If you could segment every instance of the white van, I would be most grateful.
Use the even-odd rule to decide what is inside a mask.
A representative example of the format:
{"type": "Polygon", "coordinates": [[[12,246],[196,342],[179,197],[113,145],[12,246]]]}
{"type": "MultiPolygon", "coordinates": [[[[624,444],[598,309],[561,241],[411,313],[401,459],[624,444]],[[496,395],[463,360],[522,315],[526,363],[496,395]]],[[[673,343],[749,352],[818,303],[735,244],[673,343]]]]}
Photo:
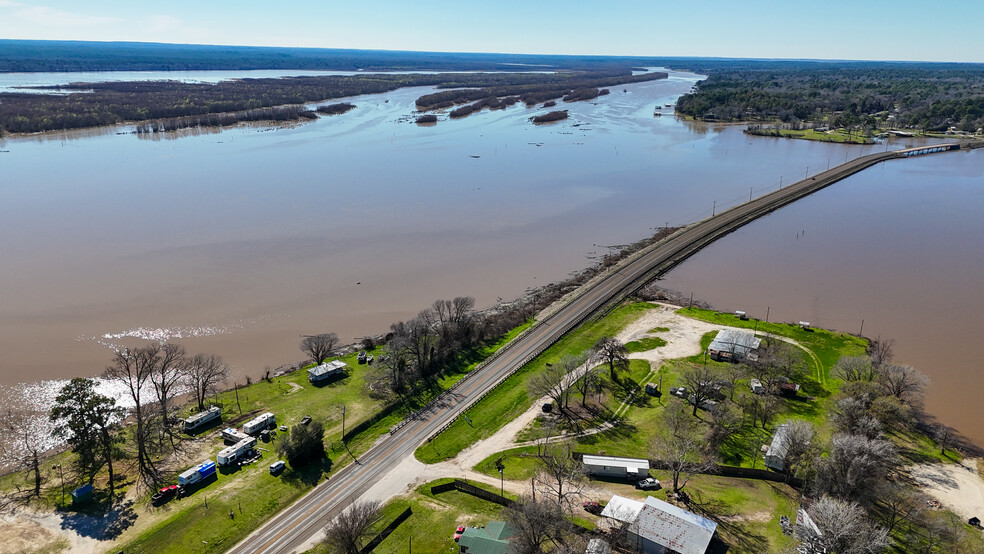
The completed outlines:
{"type": "Polygon", "coordinates": [[[285,461],[281,460],[270,465],[269,469],[270,475],[275,475],[281,471],[285,468],[285,461]]]}

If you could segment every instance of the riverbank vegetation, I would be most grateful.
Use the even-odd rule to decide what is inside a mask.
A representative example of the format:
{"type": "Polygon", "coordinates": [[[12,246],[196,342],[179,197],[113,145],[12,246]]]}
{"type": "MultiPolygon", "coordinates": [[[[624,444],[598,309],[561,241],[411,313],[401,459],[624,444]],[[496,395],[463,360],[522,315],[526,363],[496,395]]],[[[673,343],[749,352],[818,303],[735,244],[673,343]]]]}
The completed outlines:
{"type": "Polygon", "coordinates": [[[333,115],[343,114],[357,107],[350,103],[336,103],[317,107],[316,110],[318,114],[333,115]]]}
{"type": "MultiPolygon", "coordinates": [[[[709,121],[752,121],[784,124],[783,130],[815,129],[824,135],[780,132],[780,136],[790,136],[823,140],[828,129],[843,129],[849,134],[869,138],[883,130],[914,129],[930,132],[953,132],[976,133],[984,126],[984,66],[977,64],[956,64],[865,62],[751,62],[740,64],[730,67],[722,63],[710,69],[708,78],[698,83],[692,93],[683,95],[677,102],[676,110],[678,114],[709,121]]],[[[754,134],[768,132],[760,127],[754,134]]]]}

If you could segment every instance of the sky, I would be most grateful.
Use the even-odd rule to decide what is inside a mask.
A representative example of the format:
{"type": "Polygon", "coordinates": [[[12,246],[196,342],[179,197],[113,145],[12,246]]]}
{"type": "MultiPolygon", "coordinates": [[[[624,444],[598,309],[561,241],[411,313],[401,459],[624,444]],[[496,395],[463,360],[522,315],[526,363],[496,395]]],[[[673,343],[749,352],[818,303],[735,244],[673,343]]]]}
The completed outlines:
{"type": "Polygon", "coordinates": [[[0,0],[0,39],[24,39],[161,42],[174,43],[345,48],[458,52],[602,55],[687,56],[984,62],[984,3],[979,0],[952,0],[947,3],[905,0],[827,0],[823,2],[794,0],[706,0],[665,2],[661,0],[560,1],[554,0],[445,1],[423,0],[286,0],[282,2],[245,0],[130,0],[0,0]]]}

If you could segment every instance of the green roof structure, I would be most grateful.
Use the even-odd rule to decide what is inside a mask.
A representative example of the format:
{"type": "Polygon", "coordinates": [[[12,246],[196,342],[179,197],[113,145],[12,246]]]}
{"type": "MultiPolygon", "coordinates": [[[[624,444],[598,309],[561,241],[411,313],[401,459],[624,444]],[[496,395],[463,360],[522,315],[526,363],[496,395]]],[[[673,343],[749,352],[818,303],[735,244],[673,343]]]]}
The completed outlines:
{"type": "Polygon", "coordinates": [[[477,528],[471,527],[466,527],[458,542],[459,552],[465,554],[506,554],[509,549],[508,538],[514,535],[514,531],[505,522],[493,521],[482,527],[477,528]]]}

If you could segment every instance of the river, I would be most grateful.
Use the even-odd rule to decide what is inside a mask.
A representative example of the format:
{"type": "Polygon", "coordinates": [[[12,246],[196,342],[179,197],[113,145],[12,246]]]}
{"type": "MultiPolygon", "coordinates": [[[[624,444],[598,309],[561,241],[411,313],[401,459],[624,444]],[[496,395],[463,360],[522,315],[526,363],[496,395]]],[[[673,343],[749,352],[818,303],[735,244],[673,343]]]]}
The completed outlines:
{"type": "MultiPolygon", "coordinates": [[[[425,127],[414,124],[413,100],[432,89],[418,88],[352,98],[356,110],[304,124],[273,127],[245,126],[213,132],[136,136],[128,126],[0,140],[0,260],[0,384],[12,386],[100,373],[111,357],[108,345],[135,337],[171,337],[192,352],[220,353],[241,377],[304,358],[297,346],[302,335],[335,330],[345,341],[385,331],[391,322],[410,317],[436,299],[472,294],[480,308],[522,295],[527,288],[566,278],[611,246],[637,241],[658,226],[687,224],[812,172],[884,146],[862,147],[744,136],[740,127],[685,123],[671,116],[653,117],[653,111],[688,91],[701,76],[672,71],[669,79],[612,88],[612,93],[590,102],[563,104],[571,119],[534,127],[527,118],[547,110],[518,106],[425,127]]],[[[959,178],[884,165],[829,189],[842,197],[843,219],[856,216],[851,183],[897,170],[909,195],[897,200],[917,209],[954,191],[959,178]]],[[[668,276],[667,284],[721,304],[754,303],[728,284],[740,281],[732,265],[694,271],[709,255],[704,253],[668,276]],[[715,281],[677,278],[690,272],[715,281]]],[[[829,308],[830,318],[866,320],[865,333],[897,337],[899,360],[926,344],[913,345],[883,320],[895,320],[887,303],[874,303],[862,314],[829,308]]],[[[970,365],[958,370],[951,352],[969,346],[953,337],[935,345],[948,361],[945,367],[922,367],[935,378],[931,402],[945,387],[944,371],[970,375],[970,365]]],[[[941,299],[950,292],[924,271],[917,296],[931,296],[946,305],[980,302],[979,295],[941,299]]],[[[982,174],[980,154],[894,162],[898,166],[964,162],[972,177],[982,174]]],[[[853,261],[831,255],[810,262],[876,284],[871,274],[845,267],[853,261]]],[[[750,282],[768,281],[777,273],[748,255],[739,264],[750,282]]],[[[776,308],[803,320],[789,299],[816,294],[793,288],[782,298],[769,286],[776,308]]],[[[919,224],[929,231],[958,221],[942,209],[921,214],[919,224]]],[[[942,233],[925,232],[921,240],[939,250],[968,253],[942,233]]],[[[884,233],[881,250],[897,253],[902,233],[884,233]]],[[[734,234],[714,247],[754,250],[734,234]]],[[[950,423],[959,411],[941,404],[940,417],[950,423]]],[[[860,235],[874,219],[865,214],[854,222],[860,235]]],[[[771,252],[790,265],[804,257],[771,252]]],[[[847,242],[868,250],[873,243],[853,238],[847,242]]],[[[832,320],[829,324],[854,332],[856,327],[832,320]]],[[[802,208],[797,203],[767,220],[802,208]]],[[[807,242],[820,232],[805,226],[807,242]]],[[[924,265],[919,255],[907,259],[910,265],[924,265]]],[[[969,266],[947,269],[956,275],[969,266]]]]}

